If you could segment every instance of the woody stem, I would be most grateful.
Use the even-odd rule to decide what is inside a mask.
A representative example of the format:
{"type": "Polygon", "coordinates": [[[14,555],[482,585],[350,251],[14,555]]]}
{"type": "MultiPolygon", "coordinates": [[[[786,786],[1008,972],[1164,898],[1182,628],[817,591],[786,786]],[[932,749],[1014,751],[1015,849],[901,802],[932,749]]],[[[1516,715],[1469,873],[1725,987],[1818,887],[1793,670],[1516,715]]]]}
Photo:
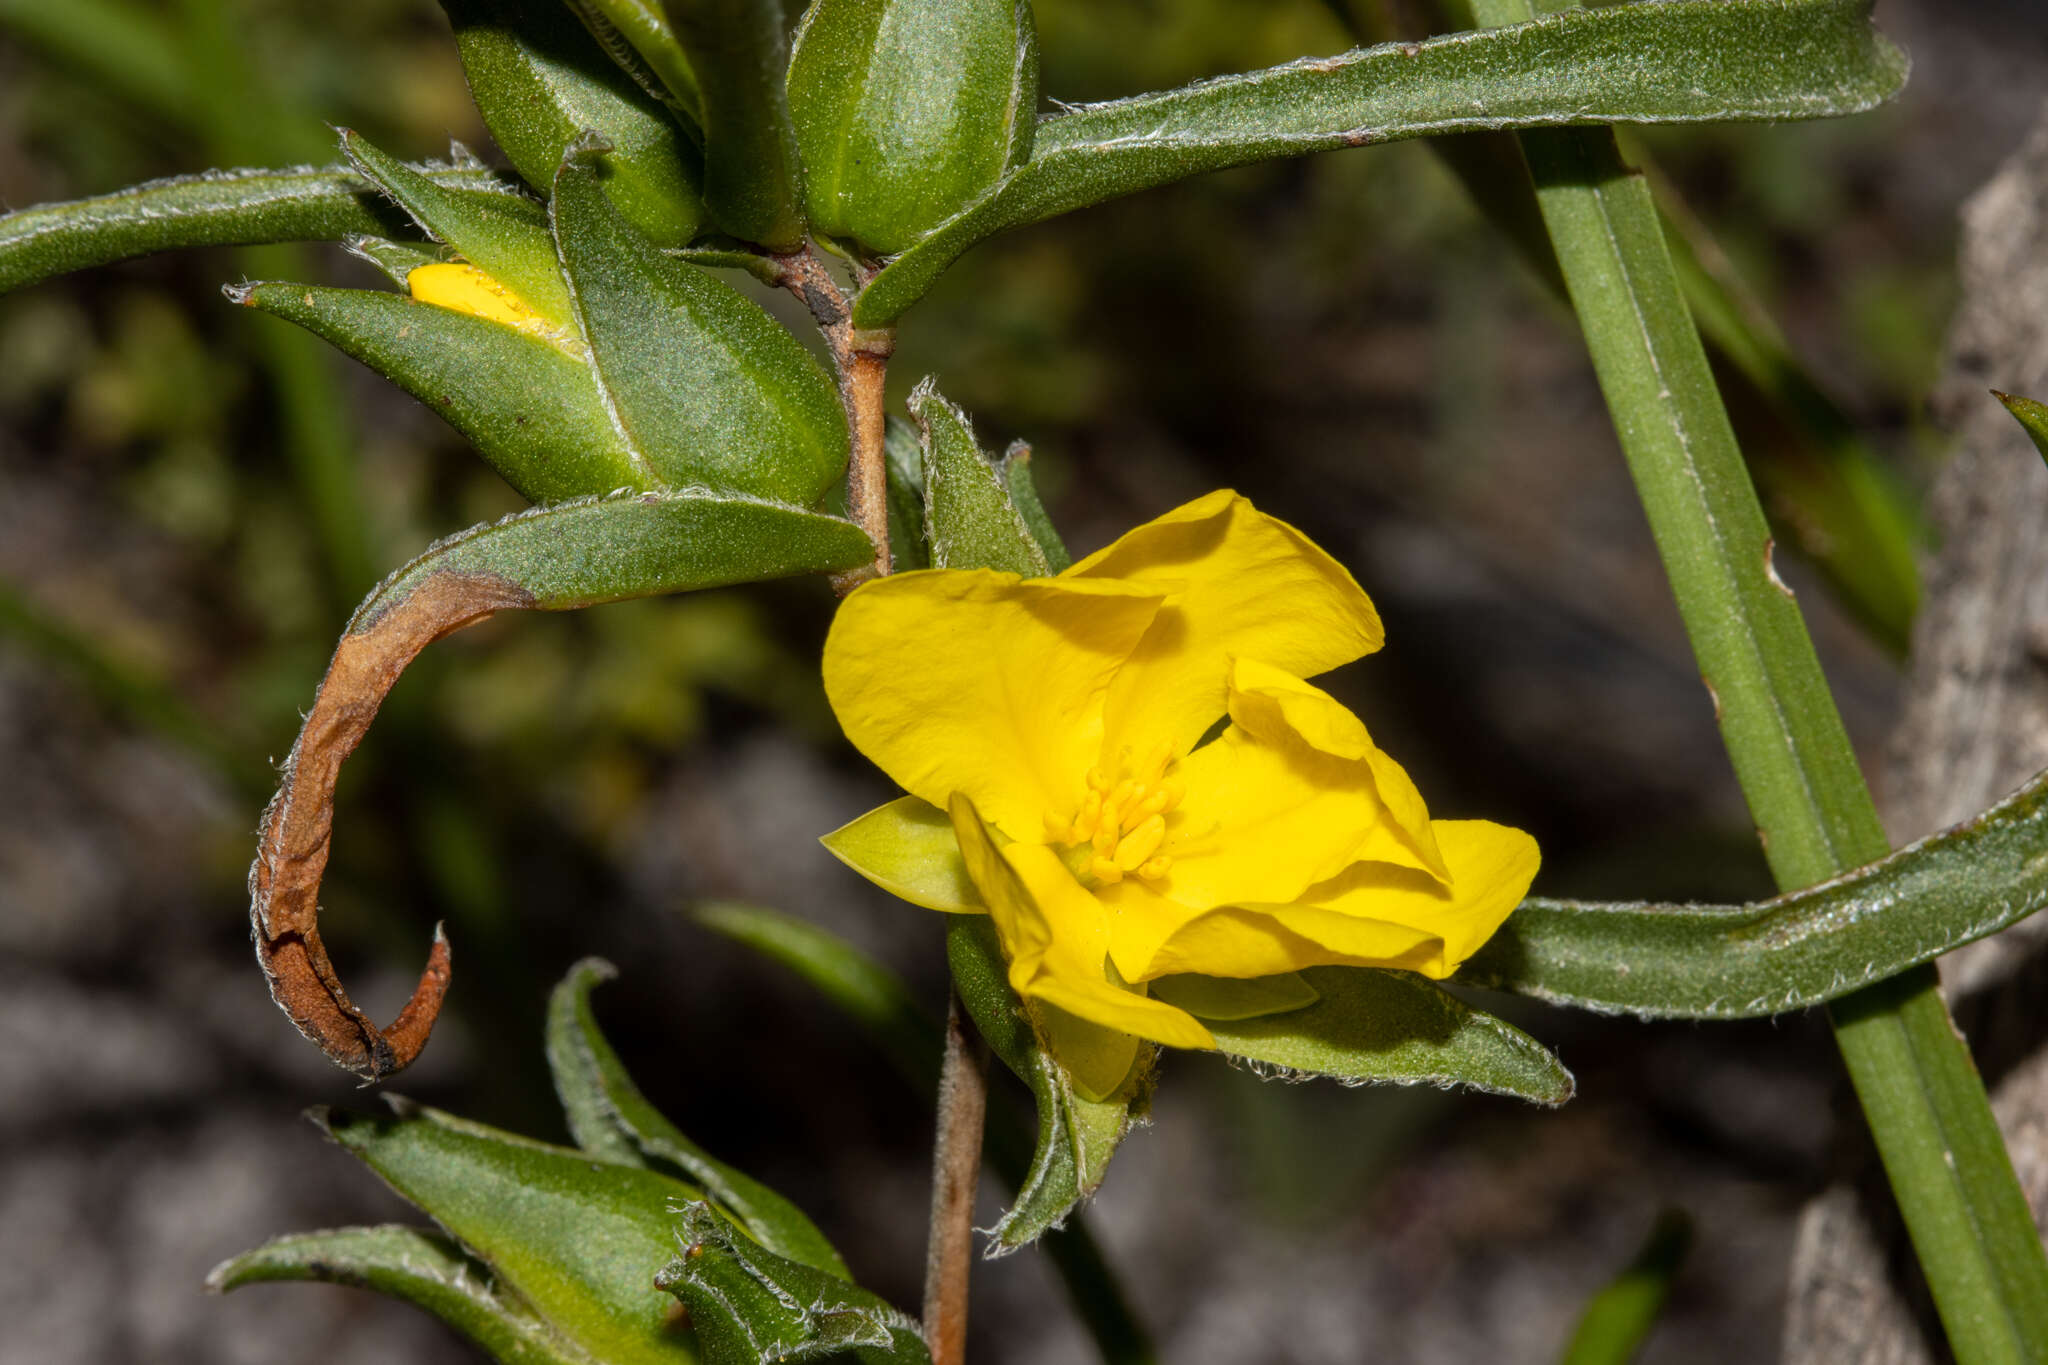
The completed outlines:
{"type": "Polygon", "coordinates": [[[963,1365],[968,1311],[968,1284],[973,1233],[972,1218],[979,1175],[987,1088],[987,1046],[970,1033],[957,989],[949,1000],[945,1049],[939,1084],[930,1224],[923,1310],[924,1334],[934,1365],[963,1365]]]}

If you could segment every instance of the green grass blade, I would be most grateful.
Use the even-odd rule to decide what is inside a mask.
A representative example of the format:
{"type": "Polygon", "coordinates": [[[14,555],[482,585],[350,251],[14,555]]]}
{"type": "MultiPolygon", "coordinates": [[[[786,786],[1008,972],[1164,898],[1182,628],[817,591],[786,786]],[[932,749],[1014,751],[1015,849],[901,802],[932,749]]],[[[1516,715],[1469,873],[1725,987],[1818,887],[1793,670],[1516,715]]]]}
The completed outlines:
{"type": "Polygon", "coordinates": [[[1628,1365],[1655,1324],[1691,1243],[1691,1221],[1681,1210],[1669,1209],[1659,1215],[1647,1240],[1632,1264],[1589,1302],[1561,1359],[1563,1365],[1628,1365]]]}

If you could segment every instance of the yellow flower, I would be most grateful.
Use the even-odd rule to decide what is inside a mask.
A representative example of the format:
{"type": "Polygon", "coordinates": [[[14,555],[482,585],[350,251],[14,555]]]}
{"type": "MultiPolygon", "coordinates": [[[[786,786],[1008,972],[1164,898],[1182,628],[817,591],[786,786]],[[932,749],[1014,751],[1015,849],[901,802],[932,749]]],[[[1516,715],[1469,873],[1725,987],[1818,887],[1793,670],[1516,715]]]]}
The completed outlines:
{"type": "Polygon", "coordinates": [[[406,276],[407,291],[414,300],[504,325],[580,358],[580,343],[571,326],[555,324],[499,280],[472,265],[461,262],[438,262],[415,267],[406,276]]]}
{"type": "Polygon", "coordinates": [[[1123,1084],[1143,1039],[1188,1049],[1216,1046],[1199,1017],[1230,1020],[1302,1007],[1318,997],[1296,971],[1326,964],[1401,969],[1443,979],[1484,942],[1521,900],[1538,866],[1537,846],[1524,832],[1484,822],[1432,820],[1416,787],[1348,709],[1304,680],[1379,648],[1384,634],[1373,605],[1345,569],[1300,533],[1230,492],[1213,493],[1142,526],[1053,579],[979,570],[911,572],[865,584],[841,605],[824,652],[829,700],[853,743],[910,793],[826,838],[828,848],[879,885],[931,909],[992,914],[1014,988],[1084,1095],[1101,1099],[1123,1084]]]}

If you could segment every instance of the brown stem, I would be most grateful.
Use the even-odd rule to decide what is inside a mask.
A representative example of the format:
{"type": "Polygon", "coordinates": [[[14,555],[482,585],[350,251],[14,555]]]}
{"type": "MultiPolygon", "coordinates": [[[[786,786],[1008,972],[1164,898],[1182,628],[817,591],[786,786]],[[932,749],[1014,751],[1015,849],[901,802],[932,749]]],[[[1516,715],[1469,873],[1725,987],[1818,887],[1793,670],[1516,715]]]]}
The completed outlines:
{"type": "Polygon", "coordinates": [[[801,253],[777,258],[783,272],[782,285],[802,301],[812,313],[828,343],[836,369],[851,440],[848,492],[849,513],[876,546],[875,564],[837,576],[833,583],[842,596],[872,577],[887,575],[891,570],[887,520],[884,399],[887,363],[895,345],[894,328],[863,330],[853,328],[847,298],[814,247],[807,244],[801,253]]]}
{"type": "Polygon", "coordinates": [[[968,1308],[968,1285],[973,1235],[972,1219],[980,1167],[986,1096],[987,1049],[970,1031],[956,990],[949,1001],[946,1044],[939,1085],[932,1197],[923,1316],[925,1338],[934,1365],[963,1365],[968,1308]]]}

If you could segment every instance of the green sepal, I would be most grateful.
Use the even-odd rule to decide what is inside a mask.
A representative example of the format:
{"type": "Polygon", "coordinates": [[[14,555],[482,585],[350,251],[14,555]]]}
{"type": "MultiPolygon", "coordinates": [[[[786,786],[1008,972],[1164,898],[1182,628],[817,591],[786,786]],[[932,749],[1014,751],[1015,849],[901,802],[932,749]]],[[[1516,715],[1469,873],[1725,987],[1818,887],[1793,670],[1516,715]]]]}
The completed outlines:
{"type": "Polygon", "coordinates": [[[1031,1089],[1037,1111],[1037,1140],[1031,1162],[1012,1206],[991,1230],[991,1255],[1012,1251],[1063,1225],[1068,1215],[1100,1186],[1112,1155],[1132,1124],[1131,1104],[1149,1089],[1149,1067],[1142,1057],[1121,1097],[1103,1101],[1084,1099],[1041,1041],[1007,978],[1005,961],[990,917],[961,915],[948,918],[946,946],[955,987],[965,1008],[995,1055],[1031,1089]]]}
{"type": "Polygon", "coordinates": [[[600,164],[606,192],[625,219],[660,247],[685,246],[705,228],[701,158],[666,108],[637,87],[558,0],[441,0],[454,28],[460,58],[478,109],[499,147],[530,186],[546,191],[569,145],[590,131],[609,144],[600,164]]]}
{"type": "Polygon", "coordinates": [[[1546,1049],[1518,1029],[1468,1005],[1422,976],[1404,972],[1358,967],[1318,967],[1300,973],[1321,999],[1303,1009],[1251,1018],[1206,1020],[1220,1051],[1267,1074],[1328,1076],[1346,1083],[1425,1083],[1515,1096],[1539,1104],[1555,1106],[1571,1098],[1574,1086],[1570,1073],[1546,1049]]]}
{"type": "MultiPolygon", "coordinates": [[[[312,240],[339,241],[358,234],[389,235],[406,227],[405,215],[387,203],[375,187],[345,167],[217,171],[150,182],[94,198],[34,206],[0,216],[0,295],[66,273],[170,249],[312,240]]],[[[415,168],[441,186],[519,197],[519,190],[493,171],[470,164],[415,168]]]]}
{"type": "Polygon", "coordinates": [[[704,201],[712,221],[732,236],[786,253],[801,247],[806,230],[801,204],[800,165],[783,86],[789,58],[779,0],[663,0],[669,26],[699,83],[704,150],[704,201]]]}
{"type": "Polygon", "coordinates": [[[409,1302],[456,1329],[502,1365],[597,1365],[591,1356],[561,1336],[520,1299],[501,1290],[491,1270],[447,1236],[427,1229],[398,1225],[346,1228],[280,1237],[219,1264],[208,1274],[206,1287],[216,1293],[258,1283],[319,1281],[367,1289],[409,1302]]]}
{"type": "Polygon", "coordinates": [[[880,1298],[845,1279],[777,1255],[735,1233],[731,1224],[707,1202],[684,1205],[675,1232],[684,1249],[656,1276],[655,1283],[685,1304],[706,1365],[776,1365],[847,1353],[866,1365],[930,1365],[918,1323],[880,1298]]]}
{"type": "Polygon", "coordinates": [[[1159,978],[1148,984],[1150,995],[1206,1021],[1238,1021],[1299,1010],[1315,1003],[1321,996],[1298,971],[1243,980],[1195,975],[1176,975],[1159,978]]]}
{"type": "Polygon", "coordinates": [[[669,26],[659,0],[565,0],[603,50],[647,93],[669,106],[695,132],[701,135],[702,97],[694,70],[669,26]]]}
{"type": "Polygon", "coordinates": [[[986,912],[986,904],[968,874],[949,814],[914,796],[904,796],[874,809],[819,840],[837,858],[876,885],[911,904],[946,912],[986,912]]]}
{"type": "Polygon", "coordinates": [[[2048,460],[2048,407],[2033,399],[1993,390],[1994,394],[2020,424],[2041,454],[2044,460],[2048,460]]]}
{"type": "Polygon", "coordinates": [[[507,581],[525,593],[530,609],[563,610],[654,595],[809,573],[843,571],[871,559],[873,549],[857,525],[828,515],[747,498],[697,492],[647,492],[595,497],[531,509],[444,539],[386,579],[357,610],[347,629],[362,632],[427,579],[443,573],[507,581]]]}
{"type": "Polygon", "coordinates": [[[393,1116],[375,1117],[317,1110],[311,1114],[333,1140],[363,1161],[401,1195],[427,1213],[560,1335],[605,1365],[690,1365],[699,1358],[689,1334],[676,1325],[670,1303],[652,1281],[675,1251],[670,1209],[702,1199],[700,1190],[650,1170],[595,1160],[587,1153],[536,1142],[393,1098],[393,1116]]]}
{"type": "Polygon", "coordinates": [[[813,0],[798,30],[788,69],[788,103],[804,165],[806,204],[813,230],[883,256],[899,252],[981,196],[1030,155],[1038,97],[1037,39],[1028,0],[813,0]]]}
{"type": "Polygon", "coordinates": [[[934,568],[989,568],[1030,577],[1046,577],[1051,571],[1046,557],[1014,502],[1001,474],[982,451],[965,414],[938,394],[930,376],[914,389],[907,404],[921,434],[926,536],[934,568]]]}
{"type": "Polygon", "coordinates": [[[892,414],[886,418],[884,443],[886,476],[886,498],[893,569],[898,572],[931,567],[929,547],[924,534],[925,523],[922,449],[918,432],[909,422],[892,414]]]}
{"type": "Polygon", "coordinates": [[[1435,134],[1591,123],[1661,123],[1818,118],[1865,111],[1893,95],[1905,81],[1907,62],[1869,23],[1869,0],[1667,0],[1564,12],[1538,21],[1307,60],[1075,110],[1039,123],[1031,157],[992,189],[890,262],[864,289],[853,311],[857,328],[889,327],[967,248],[993,234],[1192,175],[1264,160],[1435,134]]]}
{"type": "Polygon", "coordinates": [[[2048,771],[1980,815],[1864,867],[1803,890],[1743,905],[1681,905],[1528,899],[1454,977],[1457,983],[1513,992],[1588,1010],[1653,1018],[1726,1019],[1768,1016],[1836,1000],[2016,923],[2048,906],[2048,771]]]}
{"type": "Polygon", "coordinates": [[[282,283],[230,287],[231,300],[304,326],[405,389],[453,425],[513,487],[532,502],[549,503],[623,488],[644,489],[654,482],[633,457],[611,422],[587,364],[549,343],[505,325],[389,293],[282,283]]]}
{"type": "Polygon", "coordinates": [[[573,327],[569,301],[542,204],[521,197],[471,194],[443,187],[381,151],[350,129],[341,131],[341,149],[355,167],[401,206],[429,236],[452,247],[462,258],[502,284],[555,328],[573,327]]]}
{"type": "Polygon", "coordinates": [[[801,343],[759,306],[717,277],[664,255],[611,206],[585,148],[572,149],[557,175],[551,209],[558,248],[595,373],[626,440],[662,482],[743,492],[810,505],[843,477],[848,454],[847,424],[832,378],[801,343]]]}
{"type": "Polygon", "coordinates": [[[381,272],[394,284],[404,290],[411,271],[426,265],[451,263],[457,259],[453,249],[438,243],[397,240],[371,235],[353,235],[343,240],[344,249],[381,272]]]}
{"type": "Polygon", "coordinates": [[[1002,476],[1011,498],[1029,532],[1043,553],[1053,574],[1064,572],[1073,562],[1072,556],[1046,510],[1038,492],[1033,471],[1031,447],[1023,441],[1014,441],[1006,453],[1002,466],[1002,476]]]}
{"type": "Polygon", "coordinates": [[[851,1278],[842,1259],[815,1224],[791,1202],[754,1178],[716,1159],[684,1135],[644,1098],[598,1027],[589,998],[594,986],[617,975],[616,968],[600,958],[586,958],[574,965],[552,994],[548,1011],[546,1048],[550,1067],[573,1137],[584,1150],[610,1161],[662,1170],[697,1184],[745,1226],[759,1244],[784,1257],[841,1278],[851,1278]]]}

